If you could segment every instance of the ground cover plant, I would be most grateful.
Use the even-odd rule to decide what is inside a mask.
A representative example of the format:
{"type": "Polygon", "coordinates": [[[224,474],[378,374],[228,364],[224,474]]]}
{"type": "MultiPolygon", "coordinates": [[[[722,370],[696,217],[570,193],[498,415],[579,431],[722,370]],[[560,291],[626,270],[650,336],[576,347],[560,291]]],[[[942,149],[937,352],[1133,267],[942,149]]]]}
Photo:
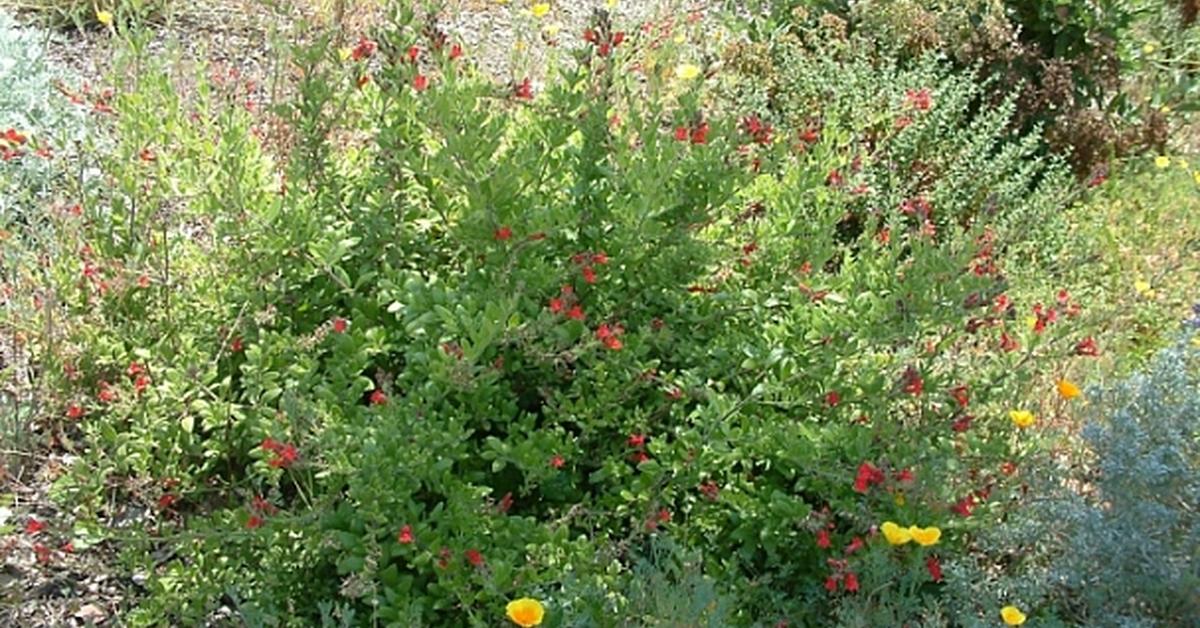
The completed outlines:
{"type": "MultiPolygon", "coordinates": [[[[759,40],[763,17],[664,14],[643,24],[623,23],[601,5],[578,33],[546,29],[556,7],[540,3],[506,7],[554,53],[547,79],[485,75],[442,15],[395,1],[381,24],[356,36],[316,27],[287,51],[289,89],[263,104],[259,84],[217,64],[185,65],[149,51],[133,24],[112,27],[124,68],[101,98],[66,83],[56,90],[104,131],[103,148],[49,163],[65,175],[47,197],[22,204],[43,209],[45,241],[31,239],[5,214],[8,286],[4,323],[40,390],[26,419],[47,447],[71,452],[71,463],[56,473],[44,512],[4,510],[12,545],[50,570],[76,552],[111,550],[142,591],[119,615],[125,624],[702,626],[979,625],[1094,621],[1117,604],[1112,592],[1076,608],[1067,594],[1097,577],[1073,563],[1023,589],[1010,583],[1070,543],[1018,561],[1037,499],[1051,494],[1081,530],[1055,539],[1084,539],[1105,517],[1059,491],[1076,476],[1055,469],[1094,407],[1081,392],[1085,381],[1132,368],[1174,337],[1196,269],[1196,219],[1162,208],[1194,204],[1196,179],[1185,157],[1123,162],[1140,193],[1122,195],[1116,175],[1078,177],[1035,127],[1020,131],[1020,94],[996,100],[995,85],[932,54],[903,58],[822,22],[759,40]],[[1155,242],[1168,256],[1140,256],[1127,241],[1155,242]],[[1150,228],[1153,211],[1177,222],[1169,232],[1150,228]],[[1105,232],[1113,244],[1094,254],[1086,244],[1105,232]]],[[[1182,622],[1185,607],[1147,596],[1140,616],[1182,622]]],[[[1173,409],[1185,440],[1191,405],[1173,409]]],[[[1089,435],[1096,457],[1114,455],[1089,435]]]]}

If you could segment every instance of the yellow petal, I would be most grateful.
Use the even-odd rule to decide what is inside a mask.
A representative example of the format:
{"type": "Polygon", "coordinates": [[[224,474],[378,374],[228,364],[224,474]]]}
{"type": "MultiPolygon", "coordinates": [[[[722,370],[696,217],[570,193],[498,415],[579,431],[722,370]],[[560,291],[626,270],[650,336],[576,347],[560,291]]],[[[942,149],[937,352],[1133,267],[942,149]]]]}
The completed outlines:
{"type": "Polygon", "coordinates": [[[1005,624],[1009,626],[1018,626],[1024,624],[1026,620],[1026,615],[1014,606],[1006,606],[1000,610],[1001,617],[1005,624]]]}
{"type": "Polygon", "coordinates": [[[1060,396],[1066,400],[1071,400],[1077,397],[1081,394],[1081,390],[1073,383],[1064,379],[1057,382],[1057,389],[1060,396]]]}
{"type": "Polygon", "coordinates": [[[1198,185],[1200,185],[1200,171],[1194,171],[1192,174],[1194,182],[1198,185]]]}
{"type": "Polygon", "coordinates": [[[1171,163],[1171,159],[1169,157],[1161,155],[1155,158],[1155,163],[1156,167],[1160,169],[1164,169],[1169,167],[1171,163]]]}
{"type": "Polygon", "coordinates": [[[353,52],[350,47],[343,47],[338,50],[338,55],[340,60],[343,61],[349,60],[353,52]]]}
{"type": "Polygon", "coordinates": [[[1145,280],[1139,279],[1134,282],[1135,289],[1139,294],[1146,295],[1151,292],[1151,284],[1145,280]]]}
{"type": "Polygon", "coordinates": [[[915,526],[910,526],[909,531],[911,538],[921,546],[930,546],[935,544],[940,540],[941,532],[938,527],[933,526],[926,528],[922,528],[915,526]]]}
{"type": "Polygon", "coordinates": [[[1152,43],[1146,43],[1142,48],[1143,53],[1147,55],[1154,53],[1157,47],[1152,43]]]}
{"type": "Polygon", "coordinates": [[[506,614],[508,618],[521,627],[526,628],[540,625],[544,619],[545,609],[541,603],[531,598],[522,598],[508,603],[506,607],[506,614]]]}
{"type": "Polygon", "coordinates": [[[113,15],[110,11],[104,10],[96,10],[96,18],[102,25],[111,27],[113,22],[113,15]]]}
{"type": "Polygon", "coordinates": [[[892,545],[902,545],[908,543],[912,538],[911,533],[909,529],[903,528],[891,521],[887,521],[880,526],[880,530],[883,534],[886,540],[892,545]]]}
{"type": "Polygon", "coordinates": [[[531,7],[531,11],[535,18],[539,18],[543,17],[548,14],[551,8],[549,3],[536,3],[531,7]]]}
{"type": "Polygon", "coordinates": [[[1025,428],[1031,426],[1035,421],[1035,417],[1032,412],[1025,410],[1010,410],[1009,415],[1013,423],[1019,428],[1025,428]]]}
{"type": "Polygon", "coordinates": [[[610,10],[614,9],[619,5],[619,0],[606,0],[606,7],[610,10]]]}
{"type": "Polygon", "coordinates": [[[700,75],[701,71],[699,67],[693,64],[682,64],[676,67],[675,72],[676,77],[683,80],[692,80],[696,78],[700,75]]]}

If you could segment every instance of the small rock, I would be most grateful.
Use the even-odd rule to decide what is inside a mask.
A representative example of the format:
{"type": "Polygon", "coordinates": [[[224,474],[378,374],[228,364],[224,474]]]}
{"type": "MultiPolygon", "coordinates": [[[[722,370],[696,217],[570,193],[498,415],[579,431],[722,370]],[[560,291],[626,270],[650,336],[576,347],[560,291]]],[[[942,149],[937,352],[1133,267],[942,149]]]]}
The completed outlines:
{"type": "Polygon", "coordinates": [[[103,622],[107,619],[107,612],[101,607],[95,604],[88,603],[82,606],[73,616],[76,619],[82,621],[86,624],[91,625],[97,625],[103,622]]]}

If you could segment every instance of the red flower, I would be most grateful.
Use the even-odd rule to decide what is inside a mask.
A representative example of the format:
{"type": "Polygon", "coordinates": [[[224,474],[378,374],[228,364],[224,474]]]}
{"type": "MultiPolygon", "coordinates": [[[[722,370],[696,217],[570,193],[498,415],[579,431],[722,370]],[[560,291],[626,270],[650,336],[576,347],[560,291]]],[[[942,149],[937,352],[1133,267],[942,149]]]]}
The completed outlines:
{"type": "Polygon", "coordinates": [[[900,482],[909,483],[913,482],[915,478],[914,474],[909,468],[905,468],[895,474],[895,479],[900,482]]]}
{"type": "Polygon", "coordinates": [[[375,389],[370,396],[370,403],[377,406],[386,405],[388,402],[388,396],[380,389],[375,389]]]}
{"type": "Polygon", "coordinates": [[[610,327],[607,323],[602,323],[597,329],[595,333],[596,337],[610,350],[619,350],[624,346],[618,337],[624,330],[618,325],[610,327]]]}
{"type": "Polygon", "coordinates": [[[272,515],[277,512],[277,508],[267,500],[260,495],[257,495],[252,498],[251,506],[253,511],[267,515],[272,515]]]}
{"type": "Polygon", "coordinates": [[[1000,465],[1000,470],[1004,475],[1009,476],[1013,475],[1017,470],[1016,464],[1010,461],[1006,461],[1000,465]]]}
{"type": "Polygon", "coordinates": [[[844,181],[842,176],[838,170],[834,168],[827,176],[826,185],[830,187],[840,187],[844,181]]]}
{"type": "Polygon", "coordinates": [[[603,251],[599,251],[592,255],[592,261],[597,264],[602,265],[606,265],[609,261],[607,254],[603,251]]]}
{"type": "Polygon", "coordinates": [[[565,460],[560,454],[556,454],[551,457],[549,464],[552,468],[557,469],[561,469],[565,464],[565,460]]]}
{"type": "Polygon", "coordinates": [[[346,319],[338,317],[333,319],[332,324],[332,328],[335,333],[341,334],[346,332],[348,327],[348,322],[346,319]]]}
{"type": "Polygon", "coordinates": [[[521,83],[517,84],[514,88],[514,95],[517,99],[526,100],[531,100],[533,96],[531,81],[529,78],[525,78],[521,83]]]}
{"type": "Polygon", "coordinates": [[[969,402],[969,394],[967,386],[963,385],[960,385],[950,390],[951,397],[962,407],[965,408],[969,402]]]}
{"type": "Polygon", "coordinates": [[[864,546],[864,542],[861,537],[855,536],[845,549],[845,554],[849,555],[859,550],[864,546]]]}
{"type": "Polygon", "coordinates": [[[961,499],[951,506],[951,511],[963,517],[967,517],[971,516],[974,503],[974,496],[969,495],[961,499]]]}
{"type": "Polygon", "coordinates": [[[591,266],[584,266],[582,269],[582,274],[584,279],[586,283],[591,284],[595,284],[597,279],[596,273],[591,266]]]}
{"type": "Polygon", "coordinates": [[[816,544],[819,548],[828,549],[831,545],[831,539],[827,530],[822,529],[817,532],[816,537],[816,544]]]}
{"type": "Polygon", "coordinates": [[[953,422],[952,426],[952,430],[959,433],[965,432],[969,429],[974,417],[971,415],[962,415],[953,422]]]}
{"type": "Polygon", "coordinates": [[[835,593],[838,589],[840,578],[831,574],[826,580],[824,584],[825,589],[830,593],[835,593]]]}
{"type": "Polygon", "coordinates": [[[451,46],[449,54],[449,59],[454,60],[460,58],[463,54],[463,50],[460,44],[456,43],[451,46]]]}
{"type": "Polygon", "coordinates": [[[825,402],[831,407],[835,407],[839,405],[840,401],[840,394],[836,391],[831,391],[825,395],[825,402]]]}
{"type": "Polygon", "coordinates": [[[643,451],[638,451],[630,456],[630,461],[636,465],[640,464],[649,460],[649,456],[643,451]]]}
{"type": "Polygon", "coordinates": [[[884,473],[869,462],[863,462],[858,469],[854,486],[855,491],[861,493],[865,493],[871,485],[883,483],[885,479],[884,473]]]}
{"type": "Polygon", "coordinates": [[[507,241],[511,238],[513,233],[511,228],[506,225],[495,230],[494,235],[494,239],[498,241],[507,241]]]}
{"type": "Polygon", "coordinates": [[[445,569],[449,566],[449,562],[451,557],[451,553],[449,548],[443,547],[439,552],[439,558],[437,564],[439,568],[445,569]]]}
{"type": "Polygon", "coordinates": [[[674,136],[675,140],[682,142],[688,141],[690,133],[688,128],[684,126],[681,126],[676,128],[674,132],[674,136]]]}
{"type": "Polygon", "coordinates": [[[25,143],[27,139],[27,137],[11,128],[8,128],[1,138],[11,144],[17,145],[21,145],[25,143]]]}
{"type": "Polygon", "coordinates": [[[400,544],[405,545],[412,544],[415,540],[411,525],[405,524],[400,530],[397,536],[397,540],[400,544]]]}
{"type": "Polygon", "coordinates": [[[148,162],[152,162],[156,161],[156,157],[152,150],[148,147],[142,149],[139,153],[139,158],[143,161],[148,162]]]}
{"type": "Polygon", "coordinates": [[[852,593],[859,591],[859,583],[856,574],[852,572],[846,574],[844,586],[847,591],[852,593]]]}
{"type": "Polygon", "coordinates": [[[40,543],[36,543],[32,546],[36,556],[37,563],[46,564],[50,562],[52,549],[40,543]]]}
{"type": "Polygon", "coordinates": [[[582,34],[582,38],[587,42],[595,44],[598,40],[597,32],[590,28],[584,30],[582,34]]]}
{"type": "Polygon", "coordinates": [[[68,418],[73,420],[77,420],[83,417],[85,412],[83,408],[79,404],[73,403],[68,407],[66,414],[68,418]]]}
{"type": "Polygon", "coordinates": [[[631,433],[628,438],[627,441],[628,446],[632,448],[641,448],[645,445],[646,437],[644,434],[638,433],[631,433]]]}
{"type": "Polygon", "coordinates": [[[97,396],[99,400],[104,403],[110,403],[115,401],[117,397],[116,392],[111,389],[109,384],[104,381],[100,381],[98,384],[99,391],[97,396]]]}
{"type": "Polygon", "coordinates": [[[158,498],[157,505],[159,509],[164,510],[171,508],[179,499],[176,495],[170,493],[166,493],[158,498]]]}
{"type": "Polygon", "coordinates": [[[134,383],[135,392],[139,394],[143,393],[150,383],[150,378],[146,375],[139,375],[136,379],[134,383]]]}
{"type": "Polygon", "coordinates": [[[743,118],[742,123],[743,129],[747,134],[751,136],[752,141],[761,145],[769,144],[771,140],[772,126],[763,122],[756,116],[752,115],[743,118]]]}
{"type": "Polygon", "coordinates": [[[414,45],[409,47],[406,54],[407,58],[410,63],[415,63],[420,58],[421,50],[418,46],[414,45]]]}
{"type": "Polygon", "coordinates": [[[144,274],[139,276],[137,281],[137,285],[141,288],[145,289],[150,287],[151,281],[148,275],[144,274]]]}
{"type": "Polygon", "coordinates": [[[672,515],[670,511],[666,508],[661,508],[656,515],[657,522],[664,524],[670,522],[672,515]]]}
{"type": "Polygon", "coordinates": [[[931,556],[926,561],[926,567],[931,577],[934,582],[940,582],[943,580],[943,576],[938,558],[935,556],[931,556]]]}
{"type": "Polygon", "coordinates": [[[585,319],[585,315],[582,309],[579,305],[573,305],[568,311],[566,315],[568,318],[579,321],[583,321],[585,319]]]}
{"type": "Polygon", "coordinates": [[[269,465],[276,468],[288,468],[294,464],[298,459],[298,450],[293,444],[281,444],[275,450],[275,456],[269,461],[269,465]]]}
{"type": "Polygon", "coordinates": [[[376,44],[372,41],[363,37],[359,41],[352,51],[351,56],[353,60],[358,61],[369,57],[373,55],[376,49],[376,44]]]}
{"type": "Polygon", "coordinates": [[[710,501],[716,501],[719,496],[719,486],[714,482],[710,481],[702,484],[699,487],[700,492],[710,501]]]}
{"type": "Polygon", "coordinates": [[[513,502],[513,497],[511,492],[507,492],[497,504],[497,510],[501,513],[507,513],[511,509],[513,502]]]}
{"type": "Polygon", "coordinates": [[[29,535],[35,535],[44,530],[46,524],[32,517],[26,522],[24,529],[25,533],[29,535]]]}
{"type": "Polygon", "coordinates": [[[926,111],[930,109],[931,105],[931,95],[928,89],[923,88],[919,90],[907,90],[905,98],[907,104],[915,109],[922,111],[926,111]]]}
{"type": "Polygon", "coordinates": [[[256,529],[262,526],[265,522],[263,518],[256,514],[252,514],[247,520],[245,525],[247,529],[256,529]]]}
{"type": "Polygon", "coordinates": [[[708,122],[702,122],[693,129],[692,128],[690,140],[692,144],[706,144],[708,135],[710,128],[708,122]]]}
{"type": "Polygon", "coordinates": [[[549,304],[549,308],[552,313],[558,314],[562,312],[564,308],[564,304],[562,298],[555,297],[550,299],[549,304]]]}
{"type": "Polygon", "coordinates": [[[230,348],[231,352],[238,353],[242,352],[244,347],[243,345],[243,341],[241,337],[234,337],[230,343],[230,348]]]}
{"type": "Polygon", "coordinates": [[[1099,355],[1099,350],[1094,338],[1089,336],[1078,342],[1075,347],[1074,351],[1076,355],[1081,356],[1095,357],[1099,355]]]}
{"type": "Polygon", "coordinates": [[[474,549],[469,549],[464,553],[467,560],[472,566],[480,567],[485,563],[484,558],[478,550],[474,549]]]}
{"type": "Polygon", "coordinates": [[[622,31],[618,31],[612,35],[611,42],[613,47],[619,46],[624,41],[626,34],[622,31]]]}
{"type": "Polygon", "coordinates": [[[1010,352],[1018,350],[1020,346],[1018,342],[1007,334],[1006,332],[1001,332],[1000,349],[1006,352],[1010,352]]]}
{"type": "Polygon", "coordinates": [[[131,362],[127,369],[128,376],[133,377],[140,374],[144,372],[143,367],[136,362],[131,362]]]}
{"type": "Polygon", "coordinates": [[[903,391],[913,396],[920,396],[923,391],[923,379],[918,371],[910,365],[906,369],[902,376],[903,391]]]}
{"type": "Polygon", "coordinates": [[[76,551],[71,541],[67,541],[62,545],[60,549],[65,553],[72,554],[76,551]]]}
{"type": "Polygon", "coordinates": [[[417,92],[424,92],[428,87],[428,77],[422,74],[418,74],[413,77],[412,84],[413,89],[417,92]]]}

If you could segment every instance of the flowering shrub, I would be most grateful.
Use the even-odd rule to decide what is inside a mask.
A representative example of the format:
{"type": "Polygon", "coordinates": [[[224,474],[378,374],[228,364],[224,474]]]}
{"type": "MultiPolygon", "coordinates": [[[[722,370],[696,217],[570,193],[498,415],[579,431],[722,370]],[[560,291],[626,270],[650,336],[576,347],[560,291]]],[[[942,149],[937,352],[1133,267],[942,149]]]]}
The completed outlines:
{"type": "Polygon", "coordinates": [[[108,516],[100,496],[112,491],[153,513],[154,529],[127,557],[151,573],[149,597],[128,621],[200,623],[226,598],[253,621],[487,625],[510,613],[524,622],[599,615],[618,625],[658,613],[716,625],[858,617],[884,626],[943,617],[994,619],[1000,611],[941,608],[947,561],[997,519],[1045,425],[1069,403],[1027,388],[1065,361],[1087,361],[1102,351],[1078,317],[1088,306],[1060,286],[1028,300],[1009,295],[1007,273],[1024,268],[1060,227],[1074,187],[1060,165],[1037,158],[1038,141],[1006,130],[1012,107],[980,109],[981,89],[930,61],[906,69],[858,57],[833,41],[828,55],[793,49],[780,67],[792,87],[771,106],[673,36],[691,26],[666,20],[624,30],[600,11],[553,82],[495,85],[474,73],[436,22],[418,21],[398,2],[395,24],[339,53],[322,41],[296,52],[298,93],[268,121],[286,132],[279,164],[262,147],[268,133],[242,102],[243,86],[218,73],[188,102],[156,73],[121,87],[112,102],[118,144],[104,160],[104,188],[84,191],[83,216],[61,215],[66,252],[49,260],[54,311],[66,329],[43,369],[62,397],[53,427],[89,444],[79,466],[59,484],[85,514],[108,516]],[[695,608],[645,593],[625,572],[645,559],[661,567],[661,580],[716,603],[695,608]],[[676,567],[654,553],[663,538],[679,549],[676,567]],[[156,565],[153,547],[165,541],[177,557],[156,565]]]}

